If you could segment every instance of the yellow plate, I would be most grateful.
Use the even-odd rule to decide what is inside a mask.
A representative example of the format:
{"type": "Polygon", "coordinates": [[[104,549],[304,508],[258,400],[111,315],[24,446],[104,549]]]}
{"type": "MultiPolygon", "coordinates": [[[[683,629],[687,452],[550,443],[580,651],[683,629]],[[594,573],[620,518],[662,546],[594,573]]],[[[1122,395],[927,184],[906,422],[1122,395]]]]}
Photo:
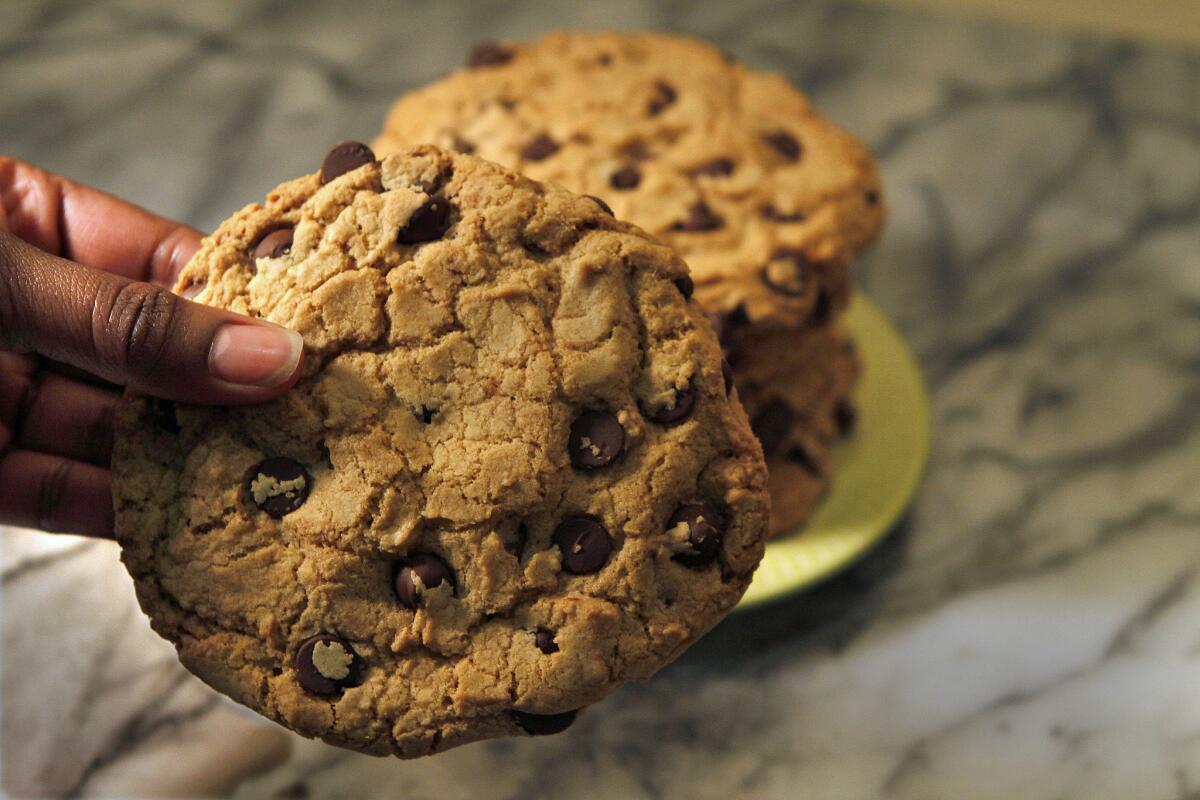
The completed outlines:
{"type": "Polygon", "coordinates": [[[913,498],[926,462],[930,444],[930,414],[926,390],[917,364],[909,348],[880,308],[859,292],[842,319],[856,341],[863,366],[862,375],[854,393],[858,414],[854,434],[834,448],[834,482],[819,508],[802,530],[769,543],[763,560],[738,608],[744,609],[774,600],[831,576],[863,555],[890,530],[913,498]]]}

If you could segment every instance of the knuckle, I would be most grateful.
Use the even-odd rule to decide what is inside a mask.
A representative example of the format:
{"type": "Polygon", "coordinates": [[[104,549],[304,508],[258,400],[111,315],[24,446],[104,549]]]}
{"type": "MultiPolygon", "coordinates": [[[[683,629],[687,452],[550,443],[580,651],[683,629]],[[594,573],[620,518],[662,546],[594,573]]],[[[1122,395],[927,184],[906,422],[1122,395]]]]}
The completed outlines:
{"type": "Polygon", "coordinates": [[[180,310],[179,300],[172,294],[143,283],[128,283],[116,287],[108,292],[108,296],[97,303],[97,340],[100,345],[97,349],[121,371],[139,376],[146,376],[154,372],[160,363],[170,341],[180,310]]]}

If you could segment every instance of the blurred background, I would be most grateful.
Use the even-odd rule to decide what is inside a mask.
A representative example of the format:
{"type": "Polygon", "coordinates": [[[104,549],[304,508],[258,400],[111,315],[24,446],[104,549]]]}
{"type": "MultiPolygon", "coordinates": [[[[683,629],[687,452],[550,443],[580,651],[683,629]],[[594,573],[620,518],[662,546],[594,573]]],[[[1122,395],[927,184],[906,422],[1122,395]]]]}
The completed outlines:
{"type": "Polygon", "coordinates": [[[711,39],[753,67],[782,71],[828,116],[865,140],[880,160],[891,217],[881,242],[856,267],[855,280],[893,319],[917,353],[931,390],[935,439],[926,479],[904,523],[861,563],[817,588],[754,612],[736,614],[649,684],[623,688],[560,737],[484,742],[415,763],[372,759],[300,739],[230,704],[189,676],[146,625],[112,543],[0,531],[0,780],[8,796],[477,797],[697,798],[1184,798],[1200,796],[1200,49],[1200,13],[1192,0],[777,2],[474,3],[166,2],[7,2],[0,5],[0,150],[206,229],[286,179],[315,170],[330,143],[373,137],[394,97],[460,66],[472,42],[575,27],[668,30],[711,39]]]}

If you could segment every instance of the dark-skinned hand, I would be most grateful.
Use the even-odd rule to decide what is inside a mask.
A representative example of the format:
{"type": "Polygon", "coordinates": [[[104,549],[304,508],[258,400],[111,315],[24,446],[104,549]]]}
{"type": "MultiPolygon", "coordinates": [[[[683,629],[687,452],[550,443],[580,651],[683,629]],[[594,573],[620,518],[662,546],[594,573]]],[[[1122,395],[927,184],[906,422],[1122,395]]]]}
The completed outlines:
{"type": "Polygon", "coordinates": [[[20,161],[0,157],[0,523],[95,536],[112,536],[113,516],[109,466],[115,413],[123,387],[173,400],[206,404],[260,403],[283,392],[295,381],[302,354],[300,335],[269,323],[200,305],[172,294],[167,288],[201,243],[199,232],[20,161]]]}

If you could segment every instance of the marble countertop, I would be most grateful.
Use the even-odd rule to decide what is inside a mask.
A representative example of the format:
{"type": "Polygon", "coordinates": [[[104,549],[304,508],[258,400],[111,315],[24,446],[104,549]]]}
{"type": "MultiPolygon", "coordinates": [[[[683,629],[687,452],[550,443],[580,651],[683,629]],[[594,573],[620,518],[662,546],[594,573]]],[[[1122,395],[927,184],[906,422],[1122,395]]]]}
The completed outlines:
{"type": "Polygon", "coordinates": [[[489,798],[1063,798],[1165,800],[1200,795],[1200,54],[923,13],[832,3],[512,3],[433,3],[6,3],[0,35],[0,149],[206,228],[289,177],[311,170],[332,141],[371,137],[392,97],[459,64],[470,41],[572,26],[675,29],[713,39],[752,65],[780,69],[808,90],[822,110],[866,139],[881,159],[892,216],[883,241],[857,268],[861,285],[896,321],[918,353],[933,394],[935,441],[927,478],[905,523],[862,563],[805,595],[728,621],[650,683],[624,688],[559,738],[486,742],[417,762],[372,759],[300,739],[233,706],[190,677],[149,629],[111,543],[3,531],[0,769],[8,795],[489,798]]]}

